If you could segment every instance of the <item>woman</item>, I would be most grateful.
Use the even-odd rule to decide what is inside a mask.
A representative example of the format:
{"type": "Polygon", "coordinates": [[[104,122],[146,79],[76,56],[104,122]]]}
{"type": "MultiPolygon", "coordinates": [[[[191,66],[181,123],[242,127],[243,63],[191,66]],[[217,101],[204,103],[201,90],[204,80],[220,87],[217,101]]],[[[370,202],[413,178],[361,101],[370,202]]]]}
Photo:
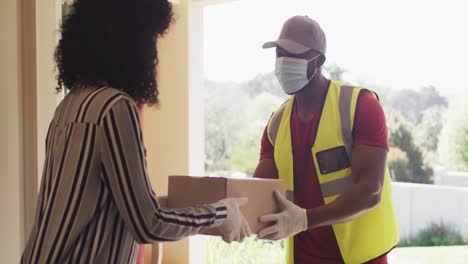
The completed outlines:
{"type": "Polygon", "coordinates": [[[150,243],[156,241],[174,241],[198,233],[208,228],[218,227],[226,241],[241,240],[250,234],[249,228],[239,209],[246,199],[225,199],[214,204],[182,209],[161,209],[147,177],[145,152],[136,104],[158,105],[158,90],[155,76],[157,60],[156,40],[166,32],[172,20],[171,4],[166,0],[77,0],[70,14],[63,22],[61,37],[55,55],[58,72],[58,90],[66,86],[70,91],[58,107],[51,122],[46,140],[46,158],[33,230],[22,257],[22,263],[135,263],[137,243],[150,243]]]}

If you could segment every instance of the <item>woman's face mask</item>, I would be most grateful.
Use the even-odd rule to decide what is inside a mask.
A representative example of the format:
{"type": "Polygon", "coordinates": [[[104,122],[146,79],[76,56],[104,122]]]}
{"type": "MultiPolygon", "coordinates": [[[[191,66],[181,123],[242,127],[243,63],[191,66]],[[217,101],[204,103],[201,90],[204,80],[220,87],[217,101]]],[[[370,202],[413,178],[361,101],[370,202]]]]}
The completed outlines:
{"type": "Polygon", "coordinates": [[[318,69],[317,67],[314,72],[310,78],[307,78],[307,71],[309,62],[314,60],[318,58],[322,54],[320,54],[310,60],[302,59],[287,57],[280,57],[276,59],[275,74],[278,79],[281,86],[284,92],[288,94],[294,94],[296,93],[306,86],[309,81],[314,77],[318,69]]]}

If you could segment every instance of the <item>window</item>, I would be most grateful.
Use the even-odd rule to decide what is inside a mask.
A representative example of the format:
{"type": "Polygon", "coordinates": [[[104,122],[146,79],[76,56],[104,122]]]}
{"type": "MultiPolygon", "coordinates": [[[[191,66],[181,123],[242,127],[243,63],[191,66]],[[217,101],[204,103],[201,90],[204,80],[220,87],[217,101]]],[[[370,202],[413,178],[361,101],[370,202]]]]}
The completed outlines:
{"type": "MultiPolygon", "coordinates": [[[[386,114],[391,145],[388,160],[393,180],[393,196],[402,238],[401,245],[409,248],[396,248],[390,256],[392,263],[402,263],[406,260],[425,263],[454,263],[455,259],[464,259],[468,256],[457,248],[416,249],[412,246],[468,244],[468,199],[468,151],[468,111],[466,107],[468,81],[464,80],[464,62],[468,61],[468,38],[463,27],[468,21],[461,3],[453,1],[394,1],[385,3],[373,1],[325,1],[293,0],[289,1],[241,0],[225,4],[206,7],[204,11],[205,57],[205,171],[210,175],[251,177],[259,159],[260,140],[270,114],[286,99],[274,76],[274,49],[264,50],[260,47],[264,42],[276,39],[285,20],[293,15],[308,15],[319,22],[328,37],[327,60],[323,70],[326,76],[377,91],[386,114]],[[449,208],[447,204],[457,204],[459,209],[449,208]]],[[[235,258],[242,251],[248,258],[235,259],[234,263],[283,263],[284,242],[262,242],[252,238],[242,244],[227,245],[211,237],[208,241],[207,263],[218,263],[219,259],[235,258]]]]}

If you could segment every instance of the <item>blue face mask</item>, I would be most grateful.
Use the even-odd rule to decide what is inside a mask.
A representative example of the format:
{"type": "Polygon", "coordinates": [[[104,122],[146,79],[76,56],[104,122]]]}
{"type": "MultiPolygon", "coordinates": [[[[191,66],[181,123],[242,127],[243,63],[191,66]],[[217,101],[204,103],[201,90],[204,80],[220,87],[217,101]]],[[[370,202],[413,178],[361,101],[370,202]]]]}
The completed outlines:
{"type": "Polygon", "coordinates": [[[296,93],[306,86],[309,81],[314,77],[317,72],[318,68],[316,68],[314,72],[310,78],[307,78],[307,71],[309,62],[314,60],[318,58],[321,54],[320,54],[310,60],[302,59],[287,57],[280,57],[276,59],[275,74],[284,92],[288,94],[294,94],[296,93]]]}

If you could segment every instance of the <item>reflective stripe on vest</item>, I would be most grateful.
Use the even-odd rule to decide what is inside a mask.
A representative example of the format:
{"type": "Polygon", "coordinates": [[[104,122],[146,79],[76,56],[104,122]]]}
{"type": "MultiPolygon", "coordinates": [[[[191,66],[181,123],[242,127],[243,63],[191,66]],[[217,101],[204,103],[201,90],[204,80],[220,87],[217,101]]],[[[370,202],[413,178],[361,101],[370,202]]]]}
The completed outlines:
{"type": "Polygon", "coordinates": [[[350,112],[352,95],[353,92],[353,88],[348,86],[342,86],[340,90],[339,104],[340,118],[341,123],[342,137],[348,156],[351,160],[352,136],[351,116],[350,112]]]}

